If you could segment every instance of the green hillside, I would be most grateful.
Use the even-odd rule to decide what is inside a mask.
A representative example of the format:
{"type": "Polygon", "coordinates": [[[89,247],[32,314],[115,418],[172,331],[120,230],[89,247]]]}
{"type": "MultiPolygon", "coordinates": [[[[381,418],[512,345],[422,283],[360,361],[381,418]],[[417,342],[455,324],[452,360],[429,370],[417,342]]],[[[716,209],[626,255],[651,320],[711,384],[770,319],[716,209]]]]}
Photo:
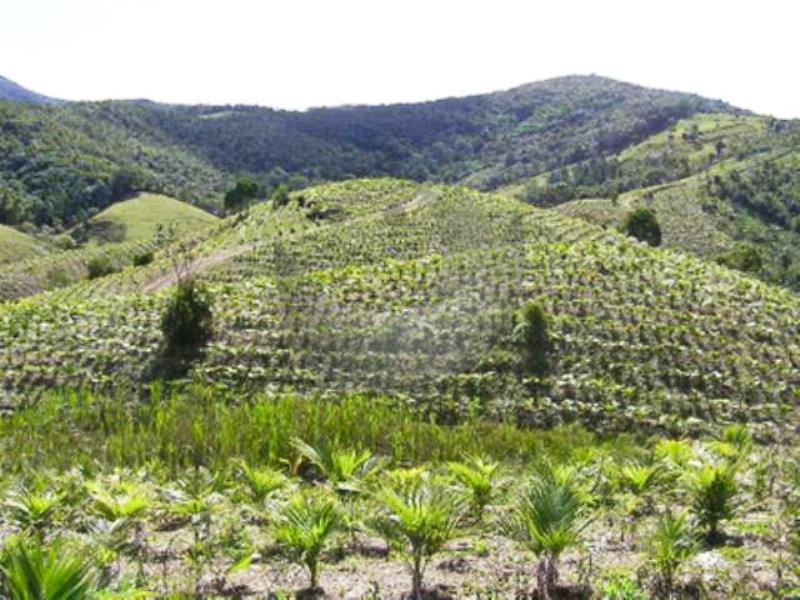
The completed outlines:
{"type": "MultiPolygon", "coordinates": [[[[443,418],[460,418],[472,413],[542,425],[577,419],[595,427],[695,430],[717,420],[746,418],[754,424],[773,419],[796,400],[800,361],[800,301],[791,294],[681,254],[648,248],[583,222],[468,189],[378,179],[310,188],[285,208],[255,207],[243,218],[230,218],[197,239],[190,269],[210,282],[214,297],[214,338],[186,376],[212,385],[236,388],[279,386],[302,390],[375,391],[414,397],[416,405],[443,418]],[[515,312],[529,300],[538,299],[550,314],[554,349],[552,369],[544,379],[519,377],[511,336],[515,312]]],[[[0,311],[0,333],[9,341],[0,358],[4,389],[10,398],[30,398],[54,386],[83,384],[109,388],[146,383],[156,375],[161,360],[159,318],[171,282],[166,261],[4,306],[0,311]]]]}
{"type": "Polygon", "coordinates": [[[24,260],[40,255],[46,251],[43,245],[32,237],[7,226],[0,225],[0,264],[24,260]]]}
{"type": "Polygon", "coordinates": [[[164,195],[141,193],[130,199],[116,203],[89,219],[81,233],[88,241],[98,243],[135,241],[153,239],[158,232],[171,227],[178,233],[190,232],[215,223],[218,219],[213,215],[201,209],[164,195]]]}
{"type": "Polygon", "coordinates": [[[491,94],[413,104],[327,108],[293,112],[246,106],[171,106],[142,101],[73,103],[54,106],[0,101],[0,222],[11,224],[27,221],[56,227],[71,226],[134,190],[162,193],[206,207],[219,206],[222,195],[235,176],[246,171],[257,176],[269,189],[283,182],[297,187],[319,181],[386,175],[425,180],[466,183],[479,188],[490,189],[598,155],[618,152],[698,112],[733,111],[728,105],[687,94],[652,90],[603,78],[574,76],[545,81],[491,94]]]}

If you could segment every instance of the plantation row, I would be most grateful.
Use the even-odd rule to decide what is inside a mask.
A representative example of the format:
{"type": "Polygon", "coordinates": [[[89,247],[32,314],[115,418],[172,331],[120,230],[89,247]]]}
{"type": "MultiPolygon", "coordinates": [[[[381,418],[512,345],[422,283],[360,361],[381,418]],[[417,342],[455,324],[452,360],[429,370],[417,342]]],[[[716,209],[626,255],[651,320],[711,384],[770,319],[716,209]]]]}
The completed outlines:
{"type": "MultiPolygon", "coordinates": [[[[309,210],[336,203],[357,216],[347,221],[301,226],[278,243],[280,224],[298,218],[302,211],[254,209],[237,228],[224,223],[193,243],[201,260],[211,252],[245,248],[201,274],[212,282],[213,335],[185,375],[194,380],[233,387],[289,386],[301,390],[373,390],[413,397],[416,406],[441,418],[459,419],[474,413],[542,425],[574,420],[621,429],[635,422],[658,430],[694,431],[707,421],[744,419],[767,423],[792,411],[800,372],[799,303],[791,295],[698,261],[615,238],[566,243],[562,227],[578,222],[474,192],[438,191],[400,182],[384,181],[313,188],[304,201],[309,210]],[[544,376],[520,375],[515,365],[520,352],[512,337],[517,312],[530,301],[540,302],[548,314],[552,366],[544,376]],[[466,225],[454,227],[446,215],[466,225]]],[[[109,295],[118,282],[144,287],[165,270],[166,257],[151,266],[97,280],[96,287],[80,287],[0,308],[2,385],[10,403],[32,398],[51,385],[94,385],[107,388],[127,380],[138,385],[159,378],[165,350],[159,325],[165,304],[165,294],[109,295]]]]}
{"type": "Polygon", "coordinates": [[[1,422],[0,587],[11,598],[28,598],[37,585],[80,584],[74,597],[208,597],[304,593],[339,598],[418,598],[425,592],[455,598],[579,595],[631,599],[704,596],[715,598],[789,597],[800,583],[800,511],[799,449],[784,429],[776,446],[758,447],[744,426],[727,427],[717,438],[698,442],[671,439],[649,440],[618,436],[611,442],[573,428],[540,432],[474,422],[454,428],[418,421],[410,410],[398,410],[376,397],[331,398],[261,397],[237,405],[205,389],[169,394],[153,387],[150,404],[125,407],[121,400],[78,393],[50,398],[1,422]]]}

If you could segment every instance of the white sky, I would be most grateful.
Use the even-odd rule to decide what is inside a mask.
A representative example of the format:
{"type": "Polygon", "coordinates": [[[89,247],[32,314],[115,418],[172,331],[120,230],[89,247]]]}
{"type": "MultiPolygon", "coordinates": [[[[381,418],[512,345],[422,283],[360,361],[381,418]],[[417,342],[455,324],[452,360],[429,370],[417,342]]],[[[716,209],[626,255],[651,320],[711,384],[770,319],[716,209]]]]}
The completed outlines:
{"type": "Polygon", "coordinates": [[[246,103],[291,108],[326,105],[414,101],[492,91],[559,75],[593,73],[650,86],[692,92],[725,100],[745,108],[782,117],[800,117],[800,79],[798,75],[800,4],[797,0],[666,0],[494,0],[481,2],[440,0],[216,0],[0,0],[0,73],[33,90],[68,99],[141,98],[184,103],[246,103]]]}

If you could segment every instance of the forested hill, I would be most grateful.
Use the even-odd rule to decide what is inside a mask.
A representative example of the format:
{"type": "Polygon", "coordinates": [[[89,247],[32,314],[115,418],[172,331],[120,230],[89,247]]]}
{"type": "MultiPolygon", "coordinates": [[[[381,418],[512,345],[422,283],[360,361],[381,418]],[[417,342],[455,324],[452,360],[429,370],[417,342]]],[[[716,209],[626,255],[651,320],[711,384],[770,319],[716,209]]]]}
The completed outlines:
{"type": "Polygon", "coordinates": [[[219,206],[224,191],[240,173],[252,173],[269,188],[285,181],[293,185],[361,176],[389,175],[413,179],[466,183],[485,190],[515,182],[558,167],[621,150],[673,125],[680,119],[702,112],[737,112],[727,104],[687,94],[654,90],[594,76],[572,76],[527,85],[503,92],[413,104],[327,108],[296,112],[244,106],[175,106],[143,101],[116,101],[51,105],[0,101],[0,222],[12,225],[28,221],[39,225],[70,226],[135,190],[159,191],[208,208],[219,206]]]}
{"type": "Polygon", "coordinates": [[[6,100],[46,104],[60,103],[62,101],[32,91],[0,75],[0,100],[6,100]]]}

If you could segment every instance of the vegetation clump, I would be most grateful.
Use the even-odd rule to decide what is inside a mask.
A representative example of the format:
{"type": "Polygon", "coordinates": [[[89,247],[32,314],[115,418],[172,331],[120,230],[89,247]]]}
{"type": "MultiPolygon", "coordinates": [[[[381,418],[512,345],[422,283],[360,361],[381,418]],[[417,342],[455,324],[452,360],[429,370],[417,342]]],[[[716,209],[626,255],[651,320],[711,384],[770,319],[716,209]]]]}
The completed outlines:
{"type": "Polygon", "coordinates": [[[161,320],[161,328],[166,348],[168,353],[178,353],[197,348],[207,342],[213,334],[213,320],[211,296],[205,286],[192,277],[187,277],[178,283],[163,312],[161,320]]]}
{"type": "Polygon", "coordinates": [[[624,232],[633,237],[652,246],[661,246],[662,238],[661,228],[655,214],[651,209],[640,207],[631,212],[626,218],[622,228],[624,232]]]}

